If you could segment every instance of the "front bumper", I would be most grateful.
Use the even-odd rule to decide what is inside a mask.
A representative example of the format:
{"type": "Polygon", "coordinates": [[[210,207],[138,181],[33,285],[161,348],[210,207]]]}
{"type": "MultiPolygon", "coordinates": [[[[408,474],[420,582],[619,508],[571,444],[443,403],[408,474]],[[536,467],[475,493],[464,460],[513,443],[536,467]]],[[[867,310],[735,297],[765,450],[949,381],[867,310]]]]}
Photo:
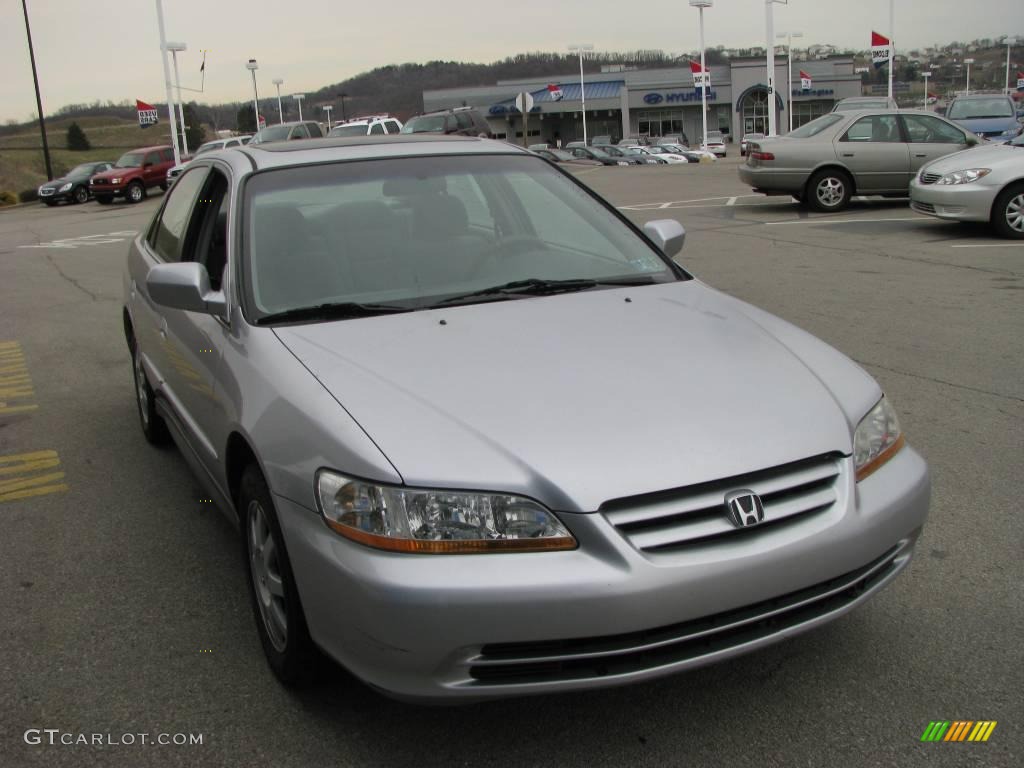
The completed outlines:
{"type": "Polygon", "coordinates": [[[986,222],[990,220],[993,203],[1000,190],[996,187],[990,187],[978,182],[960,185],[921,184],[916,176],[910,183],[910,205],[914,211],[947,220],[961,221],[986,222]]]}
{"type": "Polygon", "coordinates": [[[118,197],[123,196],[127,187],[127,183],[123,183],[119,185],[101,184],[90,184],[90,193],[94,196],[107,196],[118,197]]]}
{"type": "Polygon", "coordinates": [[[600,513],[560,515],[579,541],[579,549],[570,552],[444,556],[394,554],[370,549],[337,536],[324,525],[320,516],[281,497],[274,497],[311,634],[318,645],[366,683],[402,699],[453,702],[614,686],[656,678],[745,653],[830,621],[863,602],[907,566],[927,515],[930,485],[925,463],[909,446],[859,486],[853,482],[851,460],[844,458],[843,491],[829,513],[711,545],[665,554],[640,553],[600,513]]]}

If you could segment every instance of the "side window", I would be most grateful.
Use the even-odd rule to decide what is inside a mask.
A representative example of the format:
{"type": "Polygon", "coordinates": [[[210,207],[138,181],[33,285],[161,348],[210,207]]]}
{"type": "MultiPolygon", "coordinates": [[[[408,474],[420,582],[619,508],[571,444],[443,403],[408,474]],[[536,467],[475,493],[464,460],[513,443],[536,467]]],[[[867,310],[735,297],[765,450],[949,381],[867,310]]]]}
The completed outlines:
{"type": "Polygon", "coordinates": [[[294,127],[291,132],[289,138],[291,140],[298,139],[309,138],[309,132],[304,124],[301,124],[294,127]]]}
{"type": "Polygon", "coordinates": [[[938,143],[961,144],[967,143],[965,133],[937,118],[925,115],[907,115],[902,116],[910,142],[915,143],[938,143]]]}
{"type": "Polygon", "coordinates": [[[163,162],[174,162],[174,153],[172,148],[168,148],[160,151],[160,156],[163,162]]]}
{"type": "Polygon", "coordinates": [[[389,120],[385,122],[386,129],[389,134],[396,134],[400,132],[400,128],[398,122],[394,120],[389,120]]]}
{"type": "Polygon", "coordinates": [[[460,130],[464,130],[472,132],[473,128],[473,122],[470,114],[465,112],[460,112],[455,115],[457,123],[460,130]]]}
{"type": "Polygon", "coordinates": [[[574,157],[581,158],[586,157],[586,155],[582,148],[572,148],[572,153],[574,157]]]}
{"type": "Polygon", "coordinates": [[[872,115],[857,120],[847,131],[840,141],[849,142],[881,142],[898,143],[902,141],[896,115],[872,115]]]}
{"type": "Polygon", "coordinates": [[[240,146],[240,142],[237,140],[232,140],[230,141],[229,141],[225,144],[225,148],[228,148],[240,146]]]}
{"type": "Polygon", "coordinates": [[[322,138],[323,134],[318,124],[314,123],[307,124],[308,132],[308,137],[313,138],[322,138]]]}
{"type": "Polygon", "coordinates": [[[161,161],[159,152],[151,152],[147,153],[144,159],[144,164],[151,164],[155,165],[160,163],[161,161]]]}
{"type": "Polygon", "coordinates": [[[227,193],[229,188],[228,180],[220,171],[212,170],[208,177],[193,211],[190,224],[187,229],[186,245],[182,250],[182,260],[193,260],[205,265],[209,276],[211,288],[220,291],[224,272],[227,264],[227,233],[228,229],[227,216],[229,197],[227,193]]]}
{"type": "Polygon", "coordinates": [[[191,210],[206,177],[206,168],[193,168],[180,175],[168,193],[165,204],[151,236],[150,244],[162,260],[171,262],[180,260],[181,243],[191,210]]]}
{"type": "Polygon", "coordinates": [[[369,132],[369,135],[373,135],[384,134],[385,132],[383,124],[378,122],[371,125],[369,132]]]}

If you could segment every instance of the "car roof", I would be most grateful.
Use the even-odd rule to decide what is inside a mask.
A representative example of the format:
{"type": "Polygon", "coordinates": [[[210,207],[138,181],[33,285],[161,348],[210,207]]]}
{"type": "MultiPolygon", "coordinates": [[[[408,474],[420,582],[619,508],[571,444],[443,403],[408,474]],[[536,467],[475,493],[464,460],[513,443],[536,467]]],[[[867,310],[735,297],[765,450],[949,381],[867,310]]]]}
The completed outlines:
{"type": "Polygon", "coordinates": [[[132,152],[144,152],[161,150],[166,149],[171,149],[171,145],[155,145],[151,146],[141,147],[129,150],[125,153],[132,152]]]}
{"type": "Polygon", "coordinates": [[[968,100],[975,100],[999,98],[1013,101],[1011,97],[1004,93],[974,93],[970,94],[963,94],[955,96],[951,101],[968,100]]]}
{"type": "Polygon", "coordinates": [[[257,169],[320,163],[335,161],[434,155],[517,154],[530,154],[526,149],[501,141],[463,136],[439,136],[408,134],[394,134],[359,137],[306,139],[247,146],[225,150],[224,154],[231,153],[248,156],[257,169]]]}

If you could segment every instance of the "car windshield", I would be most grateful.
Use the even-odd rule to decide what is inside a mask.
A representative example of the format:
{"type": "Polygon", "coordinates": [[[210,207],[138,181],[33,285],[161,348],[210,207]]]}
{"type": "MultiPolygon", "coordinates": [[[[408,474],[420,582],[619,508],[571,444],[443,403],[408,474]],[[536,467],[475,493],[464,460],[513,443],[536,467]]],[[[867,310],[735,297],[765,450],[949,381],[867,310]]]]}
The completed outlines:
{"type": "Polygon", "coordinates": [[[809,122],[790,132],[785,135],[791,138],[807,138],[812,137],[825,130],[831,126],[844,120],[842,116],[832,113],[830,113],[809,122]]]}
{"type": "Polygon", "coordinates": [[[591,289],[610,282],[638,284],[679,280],[679,271],[582,187],[536,156],[485,155],[418,157],[324,164],[266,171],[252,176],[245,193],[245,284],[247,311],[255,320],[287,311],[338,305],[389,309],[422,309],[455,302],[505,300],[523,295],[505,293],[510,284],[573,280],[573,289],[591,289]]]}
{"type": "Polygon", "coordinates": [[[628,155],[642,155],[643,153],[638,147],[630,146],[620,147],[623,154],[628,155]]]}
{"type": "Polygon", "coordinates": [[[223,142],[213,142],[211,143],[204,144],[197,148],[195,154],[198,155],[210,151],[218,149],[223,148],[223,142]]]}
{"type": "Polygon", "coordinates": [[[367,124],[361,124],[357,125],[349,125],[339,126],[332,129],[329,136],[334,137],[357,137],[366,136],[368,132],[367,124]]]}
{"type": "Polygon", "coordinates": [[[764,138],[764,134],[760,133],[752,133],[744,135],[743,140],[758,139],[764,138]]]}
{"type": "Polygon", "coordinates": [[[81,164],[71,169],[66,175],[68,177],[75,177],[90,176],[96,172],[97,164],[93,163],[89,163],[85,164],[81,164]]]}
{"type": "Polygon", "coordinates": [[[1002,96],[988,99],[956,99],[949,108],[946,116],[952,120],[974,119],[1011,118],[1015,114],[1010,101],[1002,96]]]}
{"type": "Polygon", "coordinates": [[[404,124],[401,132],[406,134],[413,133],[420,133],[443,132],[445,129],[445,121],[446,119],[444,115],[429,116],[417,117],[404,124]]]}
{"type": "Polygon", "coordinates": [[[544,151],[562,160],[570,160],[575,159],[571,153],[564,150],[558,149],[549,149],[544,151]]]}
{"type": "Polygon", "coordinates": [[[117,167],[124,168],[135,168],[142,167],[144,157],[144,153],[131,153],[126,153],[120,157],[116,164],[117,167]]]}
{"type": "Polygon", "coordinates": [[[292,127],[286,124],[281,124],[273,126],[269,126],[259,130],[252,140],[257,143],[262,143],[287,139],[292,127]]]}
{"type": "Polygon", "coordinates": [[[590,150],[594,156],[599,157],[610,157],[610,155],[601,148],[594,147],[590,147],[590,150]]]}

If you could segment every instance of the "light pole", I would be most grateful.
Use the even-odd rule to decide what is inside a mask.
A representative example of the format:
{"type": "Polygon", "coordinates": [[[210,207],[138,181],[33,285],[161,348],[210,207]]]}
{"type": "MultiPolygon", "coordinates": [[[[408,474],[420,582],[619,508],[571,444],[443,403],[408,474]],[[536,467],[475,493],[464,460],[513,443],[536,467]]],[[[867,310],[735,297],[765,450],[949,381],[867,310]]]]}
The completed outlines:
{"type": "Polygon", "coordinates": [[[342,122],[346,121],[345,103],[345,99],[349,96],[347,93],[342,92],[342,93],[337,94],[340,100],[341,108],[341,114],[342,122]]]}
{"type": "MultiPolygon", "coordinates": [[[[702,76],[703,77],[706,70],[705,57],[704,24],[703,17],[704,9],[713,6],[713,0],[689,0],[689,4],[699,9],[699,27],[700,61],[702,76]]],[[[708,131],[707,122],[707,91],[710,84],[710,75],[704,79],[705,86],[701,88],[702,100],[702,130],[703,140],[702,147],[706,147],[708,131]]]]}
{"type": "Polygon", "coordinates": [[[256,70],[258,69],[258,65],[256,59],[252,58],[247,61],[246,67],[252,74],[254,93],[254,107],[255,123],[256,133],[259,129],[258,94],[256,78],[256,70]]]}
{"type": "Polygon", "coordinates": [[[975,58],[966,58],[963,60],[966,65],[966,95],[970,95],[970,69],[971,65],[975,62],[975,58]]]}
{"type": "Polygon", "coordinates": [[[35,60],[26,2],[26,0],[22,0],[31,64],[34,82],[39,124],[40,128],[44,155],[45,166],[48,180],[53,180],[53,175],[42,106],[35,60]]]}
{"type": "Polygon", "coordinates": [[[332,126],[331,123],[331,119],[330,115],[333,108],[333,105],[324,105],[320,108],[327,114],[327,128],[329,132],[332,126]]]}
{"type": "Polygon", "coordinates": [[[167,50],[171,52],[172,56],[175,79],[175,85],[177,93],[177,104],[181,129],[181,133],[183,153],[186,157],[189,153],[187,141],[186,128],[183,112],[179,71],[177,63],[176,54],[178,52],[187,50],[186,44],[179,42],[168,42],[166,45],[167,50]]]}
{"type": "Polygon", "coordinates": [[[283,111],[281,99],[280,86],[284,83],[283,79],[273,79],[272,82],[277,88],[277,97],[279,108],[279,123],[283,123],[283,111]]]}
{"type": "Polygon", "coordinates": [[[169,67],[166,54],[167,49],[162,8],[162,0],[156,0],[156,5],[161,55],[164,73],[166,95],[169,113],[172,138],[173,152],[176,165],[181,165],[181,160],[176,121],[174,114],[174,105],[169,67]]]}
{"type": "Polygon", "coordinates": [[[924,105],[923,107],[926,111],[928,107],[929,94],[928,81],[932,74],[934,74],[930,71],[925,71],[921,73],[924,80],[924,105]]]}
{"type": "Polygon", "coordinates": [[[583,63],[583,52],[595,50],[593,44],[572,44],[568,46],[568,50],[578,52],[579,56],[581,96],[581,111],[583,119],[583,137],[584,145],[588,144],[587,143],[586,112],[584,84],[583,63]]]}
{"type": "Polygon", "coordinates": [[[1005,41],[1007,47],[1006,70],[1006,79],[1007,93],[1010,94],[1014,91],[1014,86],[1010,78],[1010,69],[1011,47],[1019,42],[1015,37],[1007,37],[1005,41]]]}
{"type": "Polygon", "coordinates": [[[889,44],[888,48],[889,52],[888,71],[888,97],[892,102],[893,98],[893,84],[894,72],[895,50],[894,10],[894,4],[895,0],[890,0],[889,6],[889,44]]]}
{"type": "Polygon", "coordinates": [[[792,38],[798,38],[803,37],[803,33],[799,32],[794,32],[790,33],[779,33],[776,37],[787,39],[787,61],[788,87],[786,103],[789,114],[789,132],[793,131],[793,118],[794,120],[792,105],[793,88],[792,71],[792,38]]]}
{"type": "Polygon", "coordinates": [[[293,98],[297,101],[298,105],[299,120],[300,122],[303,120],[302,113],[302,101],[305,97],[305,94],[293,94],[293,98]]]}
{"type": "Polygon", "coordinates": [[[776,97],[774,84],[775,64],[774,37],[773,3],[788,4],[788,0],[765,0],[766,14],[766,59],[768,102],[767,108],[768,114],[768,136],[772,137],[777,135],[776,97]]]}

